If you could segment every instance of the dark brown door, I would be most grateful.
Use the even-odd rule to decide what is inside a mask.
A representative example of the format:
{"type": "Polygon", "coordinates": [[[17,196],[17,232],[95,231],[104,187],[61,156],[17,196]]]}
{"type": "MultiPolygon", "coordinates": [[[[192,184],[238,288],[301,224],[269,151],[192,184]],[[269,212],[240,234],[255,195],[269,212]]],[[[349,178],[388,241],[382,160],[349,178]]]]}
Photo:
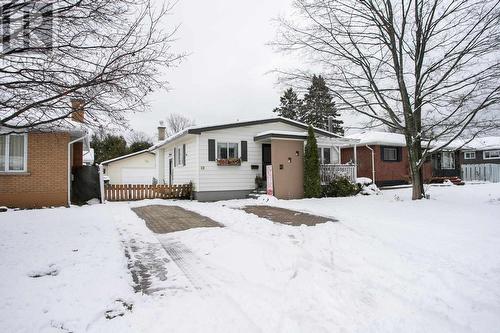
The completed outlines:
{"type": "Polygon", "coordinates": [[[266,173],[266,167],[267,165],[271,165],[271,144],[262,144],[262,178],[265,182],[267,180],[266,173]]]}

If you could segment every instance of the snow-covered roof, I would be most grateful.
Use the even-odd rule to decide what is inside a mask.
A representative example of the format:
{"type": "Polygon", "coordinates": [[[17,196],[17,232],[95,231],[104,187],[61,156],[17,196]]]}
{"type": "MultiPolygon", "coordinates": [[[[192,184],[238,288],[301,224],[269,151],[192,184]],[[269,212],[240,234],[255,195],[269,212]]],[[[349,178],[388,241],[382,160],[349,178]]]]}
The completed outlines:
{"type": "Polygon", "coordinates": [[[376,145],[399,146],[405,146],[406,144],[404,135],[396,133],[392,133],[375,131],[363,131],[355,134],[347,135],[346,138],[355,139],[359,139],[358,145],[376,145]]]}
{"type": "Polygon", "coordinates": [[[464,149],[478,150],[499,149],[500,149],[500,136],[489,136],[491,137],[487,137],[475,138],[465,145],[464,149]]]}
{"type": "MultiPolygon", "coordinates": [[[[456,149],[473,150],[500,149],[500,136],[492,136],[488,137],[476,138],[470,141],[462,138],[458,138],[449,143],[447,140],[442,140],[432,141],[430,145],[431,151],[438,149],[458,150],[456,149]]],[[[376,145],[399,146],[405,146],[406,144],[404,135],[396,133],[392,133],[375,131],[364,131],[346,136],[347,138],[358,139],[360,140],[358,145],[376,145]]],[[[421,146],[425,146],[427,142],[424,140],[421,146]]]]}
{"type": "Polygon", "coordinates": [[[34,132],[32,131],[43,132],[66,132],[70,133],[71,137],[81,137],[91,132],[85,124],[80,122],[74,121],[70,118],[65,118],[50,123],[37,125],[29,128],[21,129],[13,129],[6,127],[0,126],[0,133],[5,133],[10,132],[17,133],[34,132]]]}
{"type": "Polygon", "coordinates": [[[101,164],[109,164],[109,163],[124,159],[135,156],[141,154],[146,153],[151,154],[155,154],[151,152],[149,148],[147,149],[146,149],[136,152],[121,156],[111,159],[101,162],[101,164]]]}
{"type": "MultiPolygon", "coordinates": [[[[205,131],[216,130],[241,126],[249,126],[256,125],[264,123],[277,122],[279,121],[294,125],[300,128],[307,129],[308,125],[304,123],[286,118],[282,117],[274,117],[270,118],[266,118],[253,120],[224,123],[220,123],[209,125],[196,125],[188,127],[169,137],[164,140],[160,141],[148,149],[152,151],[185,135],[190,134],[198,134],[205,131]]],[[[314,130],[318,133],[323,135],[337,138],[344,139],[344,137],[328,131],[318,128],[314,127],[314,130]]],[[[282,131],[293,133],[293,135],[297,135],[298,132],[288,131],[282,131]]],[[[344,141],[350,141],[349,139],[344,141]]]]}

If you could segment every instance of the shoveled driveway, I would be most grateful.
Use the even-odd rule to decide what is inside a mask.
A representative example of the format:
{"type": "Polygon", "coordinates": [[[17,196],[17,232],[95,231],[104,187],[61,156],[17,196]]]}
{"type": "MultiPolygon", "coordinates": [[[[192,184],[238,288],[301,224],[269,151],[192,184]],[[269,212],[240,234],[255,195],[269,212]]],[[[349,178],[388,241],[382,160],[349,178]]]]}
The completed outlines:
{"type": "Polygon", "coordinates": [[[146,222],[147,227],[155,233],[162,234],[178,231],[187,230],[192,228],[207,227],[222,227],[222,225],[209,218],[177,206],[153,205],[145,206],[131,209],[146,222]]]}

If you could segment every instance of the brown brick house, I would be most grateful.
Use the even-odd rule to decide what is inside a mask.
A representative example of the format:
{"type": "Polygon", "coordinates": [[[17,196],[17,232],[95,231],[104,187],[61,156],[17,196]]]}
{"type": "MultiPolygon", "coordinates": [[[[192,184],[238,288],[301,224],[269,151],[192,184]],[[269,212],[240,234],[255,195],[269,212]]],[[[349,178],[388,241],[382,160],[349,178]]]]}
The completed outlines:
{"type": "MultiPolygon", "coordinates": [[[[406,184],[411,182],[407,149],[404,136],[396,133],[392,133],[368,131],[348,136],[348,138],[360,140],[357,146],[357,176],[375,179],[375,183],[379,186],[386,186],[406,184]]],[[[428,182],[434,177],[460,177],[460,162],[458,149],[451,148],[433,152],[423,167],[424,182],[428,182]]],[[[354,147],[344,147],[341,151],[341,163],[348,163],[354,160],[354,147]]]]}
{"type": "Polygon", "coordinates": [[[0,206],[24,208],[36,208],[52,206],[65,206],[69,204],[69,189],[71,185],[71,169],[82,165],[84,148],[88,146],[88,136],[85,130],[80,126],[75,126],[73,121],[67,122],[74,125],[63,129],[48,132],[36,129],[20,133],[0,134],[0,206]]]}

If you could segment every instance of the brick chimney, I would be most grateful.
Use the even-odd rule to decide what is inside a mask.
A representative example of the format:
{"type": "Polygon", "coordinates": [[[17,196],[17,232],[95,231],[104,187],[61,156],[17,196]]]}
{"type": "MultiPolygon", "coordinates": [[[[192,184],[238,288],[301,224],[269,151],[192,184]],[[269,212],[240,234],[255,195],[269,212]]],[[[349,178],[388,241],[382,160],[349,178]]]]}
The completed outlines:
{"type": "Polygon", "coordinates": [[[163,121],[160,121],[160,125],[158,127],[158,141],[162,141],[165,140],[166,128],[163,121]]]}
{"type": "Polygon", "coordinates": [[[76,122],[84,123],[85,112],[84,111],[84,100],[75,98],[71,100],[71,106],[72,108],[71,119],[76,122]]]}

